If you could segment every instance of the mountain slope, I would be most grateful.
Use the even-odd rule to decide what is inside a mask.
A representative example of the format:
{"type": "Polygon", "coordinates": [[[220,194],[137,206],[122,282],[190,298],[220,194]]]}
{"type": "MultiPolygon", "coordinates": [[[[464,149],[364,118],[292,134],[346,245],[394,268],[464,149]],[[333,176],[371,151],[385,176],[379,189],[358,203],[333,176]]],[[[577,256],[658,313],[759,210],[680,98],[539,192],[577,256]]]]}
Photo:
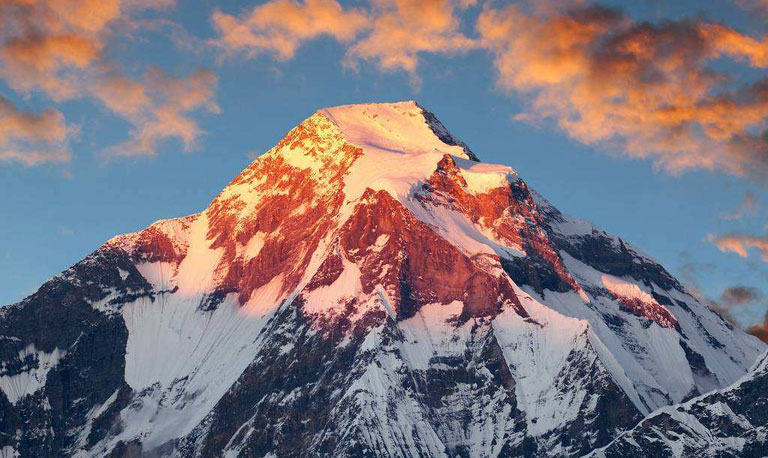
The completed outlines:
{"type": "Polygon", "coordinates": [[[663,268],[621,239],[563,214],[532,190],[509,167],[484,164],[431,114],[412,102],[344,106],[317,111],[236,177],[202,213],[158,222],[140,232],[115,237],[84,260],[45,284],[33,295],[0,311],[0,448],[12,456],[389,456],[396,457],[579,456],[606,444],[654,410],[730,384],[743,375],[762,349],[762,343],[732,327],[686,292],[663,268]]]}
{"type": "Polygon", "coordinates": [[[748,373],[732,386],[700,397],[680,405],[663,408],[651,415],[631,430],[621,435],[604,448],[588,455],[593,458],[632,457],[655,457],[659,456],[680,457],[694,456],[703,457],[763,458],[768,450],[768,399],[765,395],[768,385],[768,353],[765,353],[748,373]]]}

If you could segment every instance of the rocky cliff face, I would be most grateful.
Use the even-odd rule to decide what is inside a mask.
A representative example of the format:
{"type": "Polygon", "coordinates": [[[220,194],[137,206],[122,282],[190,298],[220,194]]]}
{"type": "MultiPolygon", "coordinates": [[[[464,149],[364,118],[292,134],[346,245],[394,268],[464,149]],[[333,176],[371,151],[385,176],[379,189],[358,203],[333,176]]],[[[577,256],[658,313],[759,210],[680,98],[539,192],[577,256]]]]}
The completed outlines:
{"type": "Polygon", "coordinates": [[[43,285],[34,295],[0,310],[0,455],[27,457],[216,457],[255,456],[402,457],[581,456],[610,443],[653,411],[725,386],[743,376],[763,347],[757,340],[733,328],[690,295],[662,267],[619,238],[563,214],[529,188],[511,168],[482,163],[431,114],[413,102],[343,106],[316,112],[234,179],[203,213],[159,222],[140,232],[115,237],[81,262],[43,285]]]}

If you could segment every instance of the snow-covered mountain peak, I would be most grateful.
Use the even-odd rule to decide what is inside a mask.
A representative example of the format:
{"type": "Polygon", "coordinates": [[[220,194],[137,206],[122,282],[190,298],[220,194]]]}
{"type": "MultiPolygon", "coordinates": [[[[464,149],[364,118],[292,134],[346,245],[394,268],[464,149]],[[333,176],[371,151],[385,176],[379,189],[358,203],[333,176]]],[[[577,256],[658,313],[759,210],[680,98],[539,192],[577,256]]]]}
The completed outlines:
{"type": "Polygon", "coordinates": [[[230,214],[248,220],[261,201],[280,195],[306,198],[312,195],[343,192],[346,204],[340,210],[342,218],[368,189],[387,192],[397,200],[404,203],[413,197],[437,170],[444,157],[448,156],[461,177],[462,186],[470,193],[487,193],[494,189],[507,187],[519,178],[511,167],[480,163],[468,147],[449,132],[435,116],[412,100],[407,102],[347,105],[319,110],[287,133],[277,145],[251,163],[213,202],[212,207],[227,206],[230,214]],[[286,183],[295,181],[297,186],[312,186],[300,194],[286,183]]]}
{"type": "Polygon", "coordinates": [[[337,125],[349,143],[361,147],[368,152],[385,151],[409,154],[428,152],[437,152],[475,161],[479,160],[465,144],[452,135],[434,114],[426,110],[413,100],[404,102],[346,105],[323,109],[319,111],[337,125]]]}
{"type": "Polygon", "coordinates": [[[431,114],[413,101],[390,104],[350,105],[320,110],[289,131],[277,145],[251,163],[200,214],[160,221],[141,231],[114,238],[21,303],[0,310],[0,454],[25,457],[210,456],[384,457],[521,456],[577,457],[603,445],[651,411],[727,385],[742,376],[764,347],[693,298],[664,268],[620,238],[563,214],[535,192],[509,167],[482,163],[431,114]]]}

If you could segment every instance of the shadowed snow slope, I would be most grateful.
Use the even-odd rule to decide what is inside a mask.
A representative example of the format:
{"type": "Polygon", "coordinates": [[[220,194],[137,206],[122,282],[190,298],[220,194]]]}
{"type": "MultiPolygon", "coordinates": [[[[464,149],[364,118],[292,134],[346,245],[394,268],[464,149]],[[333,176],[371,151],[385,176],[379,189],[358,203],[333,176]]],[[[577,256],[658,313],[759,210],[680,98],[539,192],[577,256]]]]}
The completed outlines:
{"type": "Polygon", "coordinates": [[[0,309],[0,442],[4,455],[24,457],[238,457],[442,457],[581,456],[610,443],[651,412],[726,386],[744,375],[764,346],[730,325],[684,290],[663,268],[623,240],[563,214],[528,187],[510,167],[480,163],[473,152],[416,102],[343,106],[317,111],[239,174],[202,213],[156,223],[140,232],[118,236],[20,302],[0,309]]]}
{"type": "Polygon", "coordinates": [[[699,397],[680,405],[663,408],[649,416],[631,430],[620,435],[607,446],[589,454],[590,458],[652,458],[661,456],[678,458],[691,456],[729,458],[764,458],[768,449],[768,398],[765,394],[768,390],[768,353],[765,353],[748,373],[731,386],[699,397]]]}

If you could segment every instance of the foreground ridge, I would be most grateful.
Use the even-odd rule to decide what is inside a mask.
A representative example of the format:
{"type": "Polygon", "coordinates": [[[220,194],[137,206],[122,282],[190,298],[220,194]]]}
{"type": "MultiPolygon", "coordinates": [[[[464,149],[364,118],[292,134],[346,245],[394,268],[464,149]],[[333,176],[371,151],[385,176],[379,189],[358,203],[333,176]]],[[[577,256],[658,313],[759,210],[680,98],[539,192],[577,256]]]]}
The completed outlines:
{"type": "Polygon", "coordinates": [[[730,458],[764,458],[768,447],[768,399],[765,395],[768,384],[768,353],[764,353],[748,373],[728,388],[697,397],[683,404],[663,408],[649,416],[631,430],[620,435],[605,447],[590,454],[590,458],[634,457],[639,458],[663,456],[714,456],[730,458]]]}
{"type": "MultiPolygon", "coordinates": [[[[701,395],[729,386],[745,374],[765,347],[696,300],[664,268],[622,239],[562,213],[534,191],[509,167],[483,163],[431,113],[414,102],[341,106],[320,110],[287,133],[276,146],[252,162],[199,214],[157,222],[140,232],[117,236],[21,302],[0,309],[0,455],[24,457],[257,457],[534,457],[616,456],[659,415],[651,412],[688,401],[683,410],[702,403],[701,395]]],[[[694,446],[677,456],[694,456],[694,446]]]]}

